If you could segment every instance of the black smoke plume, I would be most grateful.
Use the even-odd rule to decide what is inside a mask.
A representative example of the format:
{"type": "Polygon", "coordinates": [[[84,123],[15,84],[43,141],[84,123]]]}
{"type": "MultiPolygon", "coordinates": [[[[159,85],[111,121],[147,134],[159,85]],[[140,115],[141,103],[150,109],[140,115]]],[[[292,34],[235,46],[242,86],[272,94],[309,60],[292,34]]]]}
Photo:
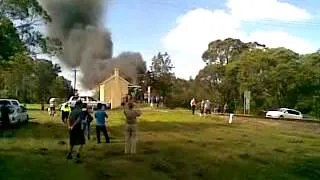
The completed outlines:
{"type": "Polygon", "coordinates": [[[95,88],[98,84],[111,75],[115,67],[119,68],[121,72],[130,77],[135,82],[142,68],[145,70],[145,63],[140,53],[125,52],[120,54],[118,57],[112,58],[113,54],[113,44],[110,32],[102,27],[103,21],[108,9],[109,0],[39,0],[42,5],[51,17],[52,18],[52,22],[48,24],[47,29],[50,38],[56,38],[62,41],[63,49],[63,53],[60,59],[64,64],[71,68],[80,67],[80,70],[83,75],[81,81],[83,87],[90,89],[95,88]]]}

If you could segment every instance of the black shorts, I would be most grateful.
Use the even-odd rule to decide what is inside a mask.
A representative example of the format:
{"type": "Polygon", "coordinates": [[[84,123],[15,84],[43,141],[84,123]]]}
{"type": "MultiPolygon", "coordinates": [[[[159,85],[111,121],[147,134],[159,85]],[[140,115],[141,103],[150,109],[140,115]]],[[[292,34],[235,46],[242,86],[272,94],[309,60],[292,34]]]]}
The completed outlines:
{"type": "Polygon", "coordinates": [[[50,107],[50,111],[55,111],[55,107],[50,107]]]}
{"type": "Polygon", "coordinates": [[[79,124],[80,125],[76,125],[70,132],[70,144],[71,146],[80,145],[84,145],[85,143],[85,138],[83,130],[81,129],[81,125],[79,124]]]}
{"type": "Polygon", "coordinates": [[[69,112],[62,111],[62,120],[63,122],[66,118],[67,120],[69,116],[69,112]]]}

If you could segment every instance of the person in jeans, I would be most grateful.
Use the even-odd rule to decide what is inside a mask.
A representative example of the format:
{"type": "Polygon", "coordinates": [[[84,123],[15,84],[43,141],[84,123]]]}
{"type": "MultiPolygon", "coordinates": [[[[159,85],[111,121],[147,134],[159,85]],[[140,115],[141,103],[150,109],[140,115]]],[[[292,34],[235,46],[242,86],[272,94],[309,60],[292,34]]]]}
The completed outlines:
{"type": "Polygon", "coordinates": [[[93,118],[89,112],[88,107],[86,103],[83,103],[82,107],[82,111],[80,117],[81,117],[82,127],[83,130],[85,135],[88,139],[89,141],[90,139],[90,124],[93,119],[93,118]]]}
{"type": "Polygon", "coordinates": [[[106,143],[110,143],[110,141],[107,130],[106,125],[106,120],[108,117],[106,111],[102,110],[102,104],[99,103],[97,106],[97,110],[98,109],[95,114],[96,122],[96,132],[98,144],[102,143],[101,142],[100,137],[100,132],[102,132],[105,138],[106,142],[106,143]]]}
{"type": "Polygon", "coordinates": [[[136,140],[137,132],[137,117],[141,115],[141,112],[138,110],[133,110],[133,106],[134,106],[132,102],[129,102],[128,105],[128,109],[126,109],[124,110],[124,114],[126,118],[125,141],[126,139],[125,148],[125,154],[131,153],[129,154],[135,154],[136,152],[136,144],[137,138],[136,140]]]}

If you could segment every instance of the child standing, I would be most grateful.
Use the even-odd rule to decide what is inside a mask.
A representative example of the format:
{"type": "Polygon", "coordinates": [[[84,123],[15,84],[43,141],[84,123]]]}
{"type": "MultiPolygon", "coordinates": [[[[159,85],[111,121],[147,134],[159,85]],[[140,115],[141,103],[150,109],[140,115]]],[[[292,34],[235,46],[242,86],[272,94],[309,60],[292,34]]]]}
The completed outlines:
{"type": "Polygon", "coordinates": [[[134,105],[133,104],[131,101],[129,104],[128,102],[128,109],[126,109],[124,110],[124,114],[126,118],[125,137],[126,142],[125,145],[125,154],[131,153],[129,154],[134,154],[136,153],[137,129],[137,116],[138,118],[141,114],[142,113],[138,110],[133,110],[134,105]]]}

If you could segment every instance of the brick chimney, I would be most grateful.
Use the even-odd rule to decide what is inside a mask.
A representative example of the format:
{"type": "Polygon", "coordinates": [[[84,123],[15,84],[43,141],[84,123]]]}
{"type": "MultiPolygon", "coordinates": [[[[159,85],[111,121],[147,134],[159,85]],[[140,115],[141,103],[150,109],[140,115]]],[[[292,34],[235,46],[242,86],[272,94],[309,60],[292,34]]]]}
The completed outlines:
{"type": "Polygon", "coordinates": [[[114,70],[114,75],[115,77],[119,77],[119,70],[120,69],[116,68],[114,70]]]}

